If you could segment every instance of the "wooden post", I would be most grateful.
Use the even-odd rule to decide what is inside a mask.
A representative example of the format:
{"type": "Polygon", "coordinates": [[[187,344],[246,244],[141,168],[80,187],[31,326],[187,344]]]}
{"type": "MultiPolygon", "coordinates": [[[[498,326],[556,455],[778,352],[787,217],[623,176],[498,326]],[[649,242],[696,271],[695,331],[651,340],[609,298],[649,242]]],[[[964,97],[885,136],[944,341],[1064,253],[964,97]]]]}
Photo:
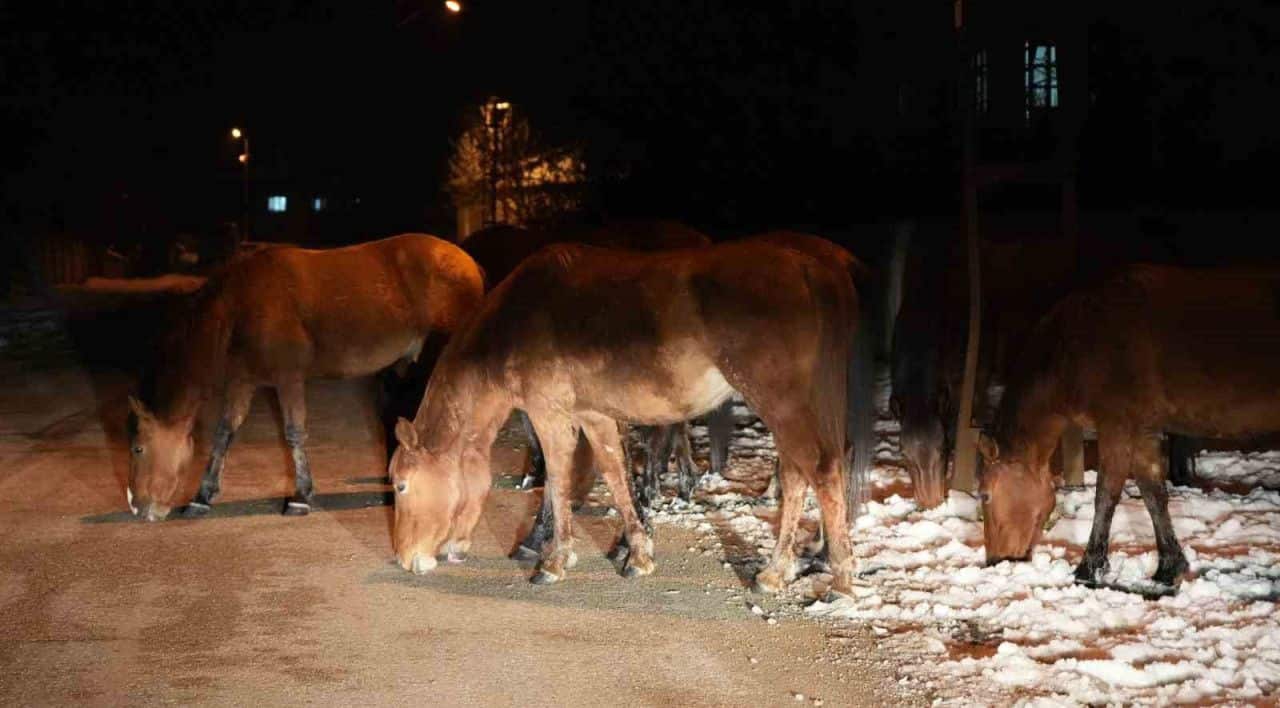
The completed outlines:
{"type": "Polygon", "coordinates": [[[978,226],[978,199],[975,169],[977,160],[973,74],[971,57],[958,1],[957,28],[960,33],[961,76],[960,80],[961,102],[963,112],[962,181],[962,195],[967,251],[969,288],[968,333],[962,384],[956,424],[956,446],[951,487],[971,492],[976,489],[977,447],[978,431],[972,427],[972,415],[978,362],[981,314],[980,252],[978,226]]]}

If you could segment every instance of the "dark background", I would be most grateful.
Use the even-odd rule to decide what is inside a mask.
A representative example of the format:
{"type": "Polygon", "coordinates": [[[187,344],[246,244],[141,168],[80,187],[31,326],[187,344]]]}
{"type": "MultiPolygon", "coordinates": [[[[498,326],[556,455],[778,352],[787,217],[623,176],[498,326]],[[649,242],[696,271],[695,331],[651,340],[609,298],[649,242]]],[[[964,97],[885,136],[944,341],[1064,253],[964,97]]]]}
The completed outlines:
{"type": "MultiPolygon", "coordinates": [[[[958,62],[951,2],[804,0],[766,2],[648,0],[624,3],[565,0],[549,3],[473,0],[456,16],[434,0],[370,2],[142,2],[86,7],[79,3],[29,2],[2,8],[3,229],[10,248],[68,231],[97,244],[163,240],[178,232],[211,233],[240,213],[240,171],[229,127],[243,126],[252,138],[255,215],[275,185],[325,193],[333,205],[328,240],[353,240],[413,229],[451,234],[454,214],[443,186],[450,146],[467,108],[494,94],[518,104],[545,139],[582,146],[590,169],[587,210],[597,217],[677,217],[721,235],[787,225],[836,230],[899,219],[959,220],[958,62]]],[[[1280,8],[1259,0],[1189,0],[1177,4],[1085,3],[1057,6],[1052,21],[1086,30],[1089,108],[1078,143],[1080,209],[1152,215],[1181,210],[1229,214],[1233,224],[1274,206],[1280,109],[1280,8]]],[[[1057,209],[1057,188],[1009,186],[984,194],[984,209],[1033,211],[1057,209]]],[[[989,32],[1000,33],[1000,12],[987,13],[989,32]]],[[[1003,28],[1016,40],[1021,27],[1003,28]]]]}

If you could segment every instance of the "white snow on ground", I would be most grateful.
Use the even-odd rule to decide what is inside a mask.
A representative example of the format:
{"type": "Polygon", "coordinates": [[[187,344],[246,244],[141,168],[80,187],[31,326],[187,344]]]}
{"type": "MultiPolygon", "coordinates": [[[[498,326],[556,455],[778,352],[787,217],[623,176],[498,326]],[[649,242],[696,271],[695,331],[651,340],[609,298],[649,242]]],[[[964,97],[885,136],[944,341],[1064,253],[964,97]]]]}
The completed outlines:
{"type": "Polygon", "coordinates": [[[1220,452],[1214,451],[1201,451],[1197,459],[1196,475],[1203,479],[1214,481],[1264,487],[1268,489],[1280,489],[1280,451],[1241,452],[1237,451],[1220,452]]]}
{"type": "MultiPolygon", "coordinates": [[[[1091,523],[1094,473],[1089,472],[1086,487],[1060,491],[1057,520],[1028,562],[985,567],[979,507],[970,495],[954,491],[943,508],[920,512],[912,500],[893,495],[870,504],[851,532],[863,583],[851,595],[809,605],[806,614],[870,625],[900,660],[899,675],[944,704],[1058,702],[1166,704],[1172,702],[1246,702],[1275,700],[1280,694],[1280,528],[1280,492],[1257,490],[1246,496],[1173,487],[1170,509],[1193,571],[1176,596],[1154,600],[1112,589],[1090,589],[1075,585],[1072,577],[1091,523]]],[[[656,521],[689,525],[705,533],[715,550],[749,573],[762,564],[774,545],[771,502],[714,492],[721,480],[704,478],[706,504],[671,503],[656,515],[656,521]]],[[[1117,510],[1113,528],[1112,583],[1140,588],[1157,563],[1151,524],[1135,488],[1130,487],[1117,510]]],[[[819,573],[800,579],[792,589],[798,596],[820,594],[829,577],[819,573]]],[[[883,488],[899,483],[889,474],[876,479],[883,488]]],[[[811,498],[808,520],[818,519],[811,498]]]]}
{"type": "MultiPolygon", "coordinates": [[[[1074,568],[1082,554],[1092,524],[1095,472],[1087,472],[1085,487],[1059,490],[1056,513],[1030,561],[986,567],[979,507],[973,497],[953,490],[945,506],[924,512],[898,493],[910,488],[905,473],[896,467],[898,424],[881,416],[872,500],[851,531],[861,583],[850,596],[812,602],[802,612],[810,617],[871,628],[889,654],[897,658],[901,685],[945,705],[1169,704],[1184,703],[1274,704],[1280,696],[1280,453],[1200,453],[1197,475],[1212,482],[1258,487],[1246,495],[1171,486],[1170,513],[1192,570],[1176,595],[1155,600],[1114,589],[1089,589],[1074,584],[1074,568]]],[[[761,567],[772,551],[777,510],[773,500],[742,496],[732,481],[708,475],[700,482],[699,503],[667,502],[653,520],[693,527],[705,536],[697,551],[721,556],[746,579],[761,567]]],[[[1157,565],[1152,526],[1137,489],[1131,483],[1115,513],[1112,533],[1110,585],[1151,590],[1146,581],[1157,565]]],[[[828,576],[817,571],[795,582],[788,593],[796,612],[805,601],[825,596],[828,576]]],[[[752,449],[752,459],[734,455],[734,476],[767,474],[773,468],[771,451],[752,449]]],[[[819,513],[810,494],[801,542],[815,529],[819,513]]],[[[885,408],[887,381],[882,381],[880,405],[885,408]]]]}

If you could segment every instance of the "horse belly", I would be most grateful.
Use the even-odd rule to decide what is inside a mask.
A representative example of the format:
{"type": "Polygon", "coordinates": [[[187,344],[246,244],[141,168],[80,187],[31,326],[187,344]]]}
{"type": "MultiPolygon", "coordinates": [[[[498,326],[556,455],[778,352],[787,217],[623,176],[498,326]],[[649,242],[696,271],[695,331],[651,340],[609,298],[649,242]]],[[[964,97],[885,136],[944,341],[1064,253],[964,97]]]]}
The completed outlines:
{"type": "Polygon", "coordinates": [[[581,406],[629,423],[655,425],[677,423],[702,415],[713,409],[735,391],[715,366],[707,366],[697,373],[685,376],[655,377],[649,380],[630,382],[610,381],[607,373],[598,384],[589,387],[589,392],[579,391],[579,402],[581,406]]]}
{"type": "Polygon", "coordinates": [[[394,364],[399,360],[415,358],[421,349],[423,341],[421,337],[406,335],[374,338],[353,337],[348,339],[335,339],[323,343],[316,353],[311,372],[313,376],[344,378],[372,374],[394,364]]]}

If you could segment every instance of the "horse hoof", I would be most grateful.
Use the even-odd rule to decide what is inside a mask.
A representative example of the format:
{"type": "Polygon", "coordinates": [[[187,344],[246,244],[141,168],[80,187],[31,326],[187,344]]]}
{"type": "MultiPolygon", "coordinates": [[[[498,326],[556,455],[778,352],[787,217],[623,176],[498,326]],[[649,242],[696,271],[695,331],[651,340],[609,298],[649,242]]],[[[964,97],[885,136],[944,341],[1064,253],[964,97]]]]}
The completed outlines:
{"type": "Polygon", "coordinates": [[[192,500],[182,512],[182,517],[190,519],[205,517],[211,510],[211,506],[208,504],[192,500]]]}
{"type": "Polygon", "coordinates": [[[284,516],[305,516],[309,514],[310,510],[310,503],[291,500],[286,503],[284,511],[284,516]]]}
{"type": "Polygon", "coordinates": [[[530,583],[537,585],[546,585],[553,584],[560,581],[562,577],[544,570],[539,570],[535,575],[530,578],[530,583]]]}
{"type": "Polygon", "coordinates": [[[465,562],[468,558],[468,554],[464,552],[449,552],[446,557],[447,562],[453,564],[459,564],[465,562]]]}
{"type": "Polygon", "coordinates": [[[424,575],[437,567],[437,561],[434,557],[419,553],[414,555],[410,570],[416,575],[424,575]]]}
{"type": "Polygon", "coordinates": [[[653,561],[649,560],[640,564],[629,559],[623,570],[623,576],[630,579],[645,576],[650,574],[655,570],[655,565],[653,561]]]}
{"type": "Polygon", "coordinates": [[[540,553],[534,549],[524,545],[520,545],[511,553],[510,558],[519,561],[536,561],[540,559],[540,553]]]}
{"type": "Polygon", "coordinates": [[[783,589],[784,585],[780,574],[772,570],[764,570],[757,574],[754,581],[754,591],[764,594],[777,594],[783,589]]]}

